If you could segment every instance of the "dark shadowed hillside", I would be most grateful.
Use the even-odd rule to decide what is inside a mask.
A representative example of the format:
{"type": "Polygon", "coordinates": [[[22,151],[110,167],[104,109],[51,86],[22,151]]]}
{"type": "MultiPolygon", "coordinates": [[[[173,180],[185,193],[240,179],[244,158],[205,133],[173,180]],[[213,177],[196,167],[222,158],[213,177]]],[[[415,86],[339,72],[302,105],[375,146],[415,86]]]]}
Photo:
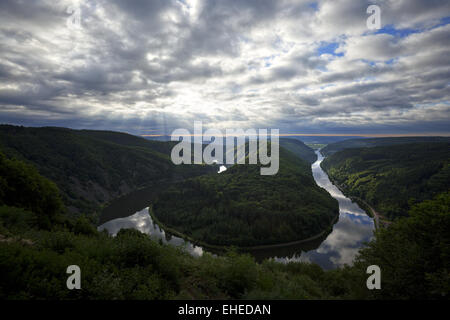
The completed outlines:
{"type": "Polygon", "coordinates": [[[310,163],[312,163],[316,161],[317,160],[317,156],[314,151],[313,149],[306,145],[301,141],[296,139],[281,138],[280,141],[280,145],[286,149],[290,151],[302,159],[310,163]]]}
{"type": "Polygon", "coordinates": [[[114,198],[139,188],[151,185],[157,181],[179,180],[183,178],[214,171],[214,166],[188,165],[175,166],[170,159],[170,152],[173,142],[151,141],[124,133],[105,131],[75,130],[53,127],[31,128],[3,125],[0,128],[0,148],[5,154],[16,157],[36,166],[41,174],[56,183],[62,192],[64,202],[71,212],[84,212],[91,213],[97,210],[100,205],[114,198]]]}
{"type": "Polygon", "coordinates": [[[382,146],[386,146],[402,144],[413,143],[425,143],[446,142],[450,142],[450,137],[389,137],[385,138],[377,138],[355,139],[350,139],[329,144],[322,149],[321,151],[324,156],[330,155],[341,150],[352,148],[360,148],[382,146]]]}
{"type": "MultiPolygon", "coordinates": [[[[257,264],[249,255],[241,255],[232,250],[224,256],[214,256],[206,252],[200,257],[196,258],[179,248],[161,244],[135,230],[122,230],[114,237],[96,230],[85,217],[72,218],[62,214],[65,210],[60,201],[57,187],[39,174],[33,166],[0,154],[0,299],[16,300],[29,299],[69,300],[108,299],[353,299],[448,299],[450,288],[448,273],[450,240],[448,231],[450,226],[449,211],[450,200],[449,193],[444,192],[429,200],[412,206],[407,219],[398,219],[388,228],[378,230],[373,240],[357,256],[354,265],[327,271],[314,264],[293,262],[284,264],[269,260],[257,264]],[[65,278],[67,267],[75,261],[83,271],[82,290],[67,290],[65,278]],[[367,290],[367,266],[376,264],[383,270],[383,290],[367,290]]],[[[285,168],[285,160],[294,164],[298,158],[283,152],[282,157],[285,168]]],[[[298,169],[305,172],[308,166],[303,160],[298,169]]],[[[282,183],[293,183],[283,172],[282,183]]],[[[237,175],[244,181],[252,181],[245,178],[244,171],[237,175]]],[[[228,170],[242,170],[239,165],[228,170]]],[[[291,173],[295,173],[296,169],[290,168],[291,173]]],[[[274,206],[282,205],[274,201],[274,206]]]]}

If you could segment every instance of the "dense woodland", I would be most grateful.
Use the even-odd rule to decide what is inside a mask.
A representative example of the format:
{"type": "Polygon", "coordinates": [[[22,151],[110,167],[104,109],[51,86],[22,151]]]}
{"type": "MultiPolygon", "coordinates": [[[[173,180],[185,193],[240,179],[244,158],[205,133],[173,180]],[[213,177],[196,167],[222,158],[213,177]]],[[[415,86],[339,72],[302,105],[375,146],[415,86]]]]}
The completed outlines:
{"type": "Polygon", "coordinates": [[[450,137],[388,137],[384,138],[365,138],[349,139],[332,143],[327,145],[321,149],[321,153],[325,156],[327,156],[339,151],[346,149],[353,148],[367,148],[380,146],[386,146],[406,144],[415,143],[432,143],[439,142],[441,143],[450,142],[450,137]]]}
{"type": "Polygon", "coordinates": [[[406,215],[411,205],[430,199],[443,192],[449,191],[450,171],[450,143],[417,143],[382,147],[345,149],[328,157],[322,162],[322,166],[332,180],[336,182],[348,195],[363,199],[381,213],[391,219],[406,215]]]}
{"type": "Polygon", "coordinates": [[[234,165],[223,173],[197,177],[175,184],[162,193],[153,205],[153,214],[166,226],[199,241],[209,244],[222,245],[250,246],[280,243],[301,240],[314,236],[329,229],[338,214],[338,202],[323,189],[317,186],[312,175],[310,164],[280,146],[280,158],[279,171],[276,175],[268,176],[260,175],[260,165],[234,165]]]}
{"type": "Polygon", "coordinates": [[[444,193],[412,207],[407,218],[397,219],[389,228],[378,230],[375,238],[357,257],[354,266],[324,272],[318,265],[303,263],[292,263],[284,264],[268,261],[258,264],[249,255],[241,255],[231,251],[226,256],[216,257],[206,254],[196,259],[180,249],[161,244],[134,230],[121,230],[115,239],[104,232],[98,232],[87,219],[81,216],[76,219],[65,214],[57,187],[39,174],[35,168],[23,162],[0,155],[0,186],[0,299],[233,299],[418,299],[448,299],[450,291],[450,211],[450,193],[444,193]],[[82,290],[70,290],[66,288],[66,266],[77,263],[82,269],[82,290]],[[379,265],[382,270],[382,290],[366,290],[366,267],[373,264],[379,265]]]}
{"type": "Polygon", "coordinates": [[[6,125],[0,125],[0,149],[7,155],[17,158],[35,166],[42,175],[56,183],[61,191],[63,201],[70,213],[88,213],[92,218],[100,212],[100,206],[114,198],[140,188],[154,184],[160,181],[171,181],[217,171],[214,166],[186,165],[175,166],[170,159],[170,151],[175,143],[169,142],[151,141],[128,134],[108,131],[76,130],[61,128],[46,127],[42,128],[31,128],[6,125]]]}
{"type": "Polygon", "coordinates": [[[317,156],[312,148],[308,146],[301,141],[296,139],[284,138],[280,138],[279,142],[282,147],[293,153],[302,159],[312,164],[313,163],[317,160],[317,156]]]}

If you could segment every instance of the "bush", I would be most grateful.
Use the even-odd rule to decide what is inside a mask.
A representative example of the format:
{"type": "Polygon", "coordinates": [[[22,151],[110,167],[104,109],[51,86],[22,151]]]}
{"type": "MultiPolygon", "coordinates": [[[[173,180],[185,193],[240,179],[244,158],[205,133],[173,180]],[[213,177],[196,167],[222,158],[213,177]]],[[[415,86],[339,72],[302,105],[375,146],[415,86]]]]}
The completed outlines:
{"type": "Polygon", "coordinates": [[[65,210],[57,188],[55,184],[49,180],[41,176],[35,168],[21,161],[13,159],[8,159],[0,152],[0,183],[1,187],[0,198],[0,205],[14,206],[26,209],[35,213],[38,217],[37,222],[40,228],[50,229],[53,223],[57,221],[61,213],[65,210]]]}

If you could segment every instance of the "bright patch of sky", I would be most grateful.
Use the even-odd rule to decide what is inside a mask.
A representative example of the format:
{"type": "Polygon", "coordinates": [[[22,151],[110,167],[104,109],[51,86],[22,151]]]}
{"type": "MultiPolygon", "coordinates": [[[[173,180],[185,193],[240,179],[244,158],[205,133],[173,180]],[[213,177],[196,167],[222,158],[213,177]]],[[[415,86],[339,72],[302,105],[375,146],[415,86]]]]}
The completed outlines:
{"type": "Polygon", "coordinates": [[[342,52],[336,53],[336,49],[338,49],[339,45],[339,43],[335,42],[329,42],[331,43],[323,42],[325,43],[321,43],[317,50],[318,55],[326,54],[330,54],[335,56],[339,56],[339,57],[344,55],[342,52]]]}
{"type": "Polygon", "coordinates": [[[450,83],[450,1],[401,0],[397,1],[383,0],[375,1],[381,8],[381,30],[367,30],[367,8],[374,1],[334,0],[278,0],[245,1],[179,0],[169,1],[79,0],[81,28],[70,27],[68,7],[75,4],[72,0],[39,0],[28,2],[5,0],[0,2],[0,123],[40,126],[45,125],[117,130],[139,134],[147,131],[169,133],[176,128],[191,128],[194,121],[202,121],[205,128],[280,128],[281,133],[305,132],[334,133],[359,132],[373,133],[450,132],[450,83]]]}

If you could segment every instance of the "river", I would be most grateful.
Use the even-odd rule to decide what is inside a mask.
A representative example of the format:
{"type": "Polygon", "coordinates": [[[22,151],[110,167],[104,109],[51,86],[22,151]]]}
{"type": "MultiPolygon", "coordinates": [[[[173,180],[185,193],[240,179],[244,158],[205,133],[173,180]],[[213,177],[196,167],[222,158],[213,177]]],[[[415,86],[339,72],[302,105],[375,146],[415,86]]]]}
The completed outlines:
{"type": "MultiPolygon", "coordinates": [[[[325,269],[331,269],[343,266],[345,264],[350,264],[360,248],[373,237],[374,224],[373,219],[366,214],[358,205],[343,195],[341,191],[331,183],[327,175],[320,166],[323,156],[317,151],[318,160],[312,164],[312,173],[317,184],[328,191],[339,202],[339,218],[330,233],[312,241],[305,243],[274,248],[253,250],[249,251],[258,261],[268,258],[272,258],[282,263],[293,261],[309,262],[316,263],[325,269]]],[[[147,208],[143,208],[128,217],[114,219],[105,223],[98,227],[99,230],[107,229],[110,234],[115,235],[121,228],[133,228],[149,235],[153,238],[172,245],[182,246],[195,257],[203,254],[204,249],[180,238],[168,234],[152,221],[147,208]]],[[[123,210],[131,201],[136,206],[135,196],[131,195],[123,197],[111,205],[109,210],[123,210]]],[[[120,215],[119,211],[116,216],[120,215]]]]}

